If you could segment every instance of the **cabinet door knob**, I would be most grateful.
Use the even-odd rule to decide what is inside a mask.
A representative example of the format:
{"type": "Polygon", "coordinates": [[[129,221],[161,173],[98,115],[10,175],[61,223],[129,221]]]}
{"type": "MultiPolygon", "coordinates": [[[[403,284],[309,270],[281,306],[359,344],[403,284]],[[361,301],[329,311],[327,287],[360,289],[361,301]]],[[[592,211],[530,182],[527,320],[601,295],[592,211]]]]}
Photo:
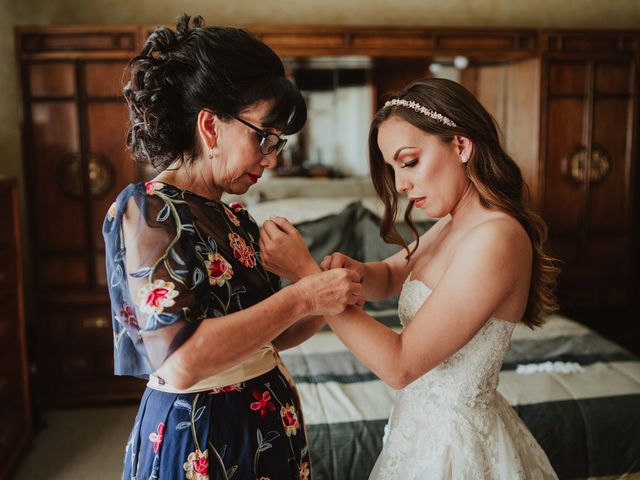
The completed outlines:
{"type": "Polygon", "coordinates": [[[84,170],[86,167],[89,186],[89,194],[91,198],[100,198],[110,191],[115,181],[115,174],[114,169],[105,155],[99,152],[90,153],[83,157],[78,153],[74,153],[70,154],[60,162],[56,168],[56,180],[59,187],[68,197],[77,200],[83,199],[84,170]]]}
{"type": "Polygon", "coordinates": [[[562,159],[561,166],[561,170],[563,175],[568,182],[577,185],[581,185],[587,181],[591,184],[597,184],[602,182],[606,177],[610,170],[611,162],[611,157],[607,151],[601,147],[594,146],[591,151],[591,157],[587,159],[587,147],[579,147],[562,159]],[[589,177],[587,180],[587,162],[588,164],[588,173],[589,177]]]}

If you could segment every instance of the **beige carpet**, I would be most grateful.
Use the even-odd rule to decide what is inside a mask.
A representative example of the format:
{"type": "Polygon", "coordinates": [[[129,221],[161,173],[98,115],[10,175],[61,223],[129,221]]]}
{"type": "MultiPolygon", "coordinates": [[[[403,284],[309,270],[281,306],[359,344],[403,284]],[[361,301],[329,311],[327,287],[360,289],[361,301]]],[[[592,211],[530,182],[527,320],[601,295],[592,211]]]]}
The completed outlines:
{"type": "Polygon", "coordinates": [[[14,480],[40,479],[55,480],[87,479],[98,480],[112,480],[121,479],[124,448],[134,421],[137,406],[50,411],[44,414],[43,426],[34,437],[31,446],[23,456],[20,463],[10,478],[14,480]]]}

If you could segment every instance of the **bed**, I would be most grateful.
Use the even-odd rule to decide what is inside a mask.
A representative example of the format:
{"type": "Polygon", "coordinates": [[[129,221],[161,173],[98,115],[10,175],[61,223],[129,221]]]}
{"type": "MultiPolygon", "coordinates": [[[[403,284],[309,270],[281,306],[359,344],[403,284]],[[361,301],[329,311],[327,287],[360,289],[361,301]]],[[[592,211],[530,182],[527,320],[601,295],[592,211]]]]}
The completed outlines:
{"type": "MultiPolygon", "coordinates": [[[[574,321],[560,316],[551,316],[543,329],[533,332],[522,326],[517,326],[501,372],[499,390],[519,414],[547,454],[560,478],[617,478],[626,474],[636,474],[627,478],[640,478],[640,359],[574,321]]],[[[351,355],[333,332],[323,331],[303,344],[281,354],[296,380],[302,401],[312,455],[314,478],[322,480],[366,479],[382,446],[382,437],[394,392],[351,355]]],[[[384,323],[397,324],[397,317],[390,312],[385,316],[376,312],[384,323]]]]}
{"type": "MultiPolygon", "coordinates": [[[[559,315],[551,315],[542,329],[533,331],[519,324],[516,328],[502,368],[499,390],[522,418],[547,454],[560,478],[640,478],[640,358],[576,322],[559,315]]],[[[330,330],[326,329],[298,347],[282,352],[282,357],[296,380],[301,395],[312,454],[314,480],[353,480],[366,479],[381,449],[383,433],[395,392],[382,382],[351,354],[330,330]]],[[[340,251],[363,261],[378,261],[397,251],[397,247],[386,244],[379,239],[378,220],[383,208],[373,197],[364,180],[360,183],[343,184],[308,182],[295,192],[279,191],[279,195],[262,197],[263,202],[248,208],[258,223],[274,214],[288,217],[300,229],[316,260],[333,251],[340,251]]],[[[367,304],[364,308],[380,321],[393,328],[401,328],[396,313],[397,297],[367,304]]],[[[425,217],[417,217],[417,224],[420,231],[428,229],[435,221],[425,217]]],[[[401,224],[400,232],[409,239],[409,230],[401,224]]]]}

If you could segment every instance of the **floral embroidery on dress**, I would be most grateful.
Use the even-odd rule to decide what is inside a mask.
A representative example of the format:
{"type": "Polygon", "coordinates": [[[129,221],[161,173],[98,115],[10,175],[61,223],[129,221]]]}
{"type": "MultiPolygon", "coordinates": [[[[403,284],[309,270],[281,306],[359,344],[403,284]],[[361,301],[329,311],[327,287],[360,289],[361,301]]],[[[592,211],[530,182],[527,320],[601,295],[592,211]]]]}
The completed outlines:
{"type": "Polygon", "coordinates": [[[162,443],[164,437],[165,425],[163,422],[159,423],[157,428],[157,432],[153,432],[149,434],[149,439],[153,444],[153,452],[157,453],[162,443]]]}
{"type": "Polygon", "coordinates": [[[117,314],[119,322],[125,325],[130,327],[137,328],[139,327],[137,319],[135,315],[135,311],[131,306],[126,303],[124,303],[123,307],[119,309],[117,314]]]}
{"type": "Polygon", "coordinates": [[[280,413],[285,430],[286,435],[289,437],[293,435],[296,435],[297,431],[300,426],[297,415],[295,406],[287,403],[282,408],[281,406],[280,413]]]}
{"type": "Polygon", "coordinates": [[[256,264],[255,252],[252,247],[247,245],[242,237],[241,237],[236,233],[229,233],[228,237],[230,241],[230,245],[233,250],[235,258],[239,260],[245,267],[254,268],[256,264]]]}
{"type": "Polygon", "coordinates": [[[209,394],[214,394],[231,392],[236,391],[242,391],[244,387],[244,383],[241,383],[243,382],[231,385],[222,387],[216,387],[209,391],[209,394]]]}
{"type": "Polygon", "coordinates": [[[117,206],[116,202],[113,202],[109,208],[107,212],[107,215],[110,220],[114,219],[116,215],[116,211],[117,206]]]}
{"type": "MultiPolygon", "coordinates": [[[[262,267],[260,260],[259,229],[246,210],[239,205],[208,202],[205,198],[165,183],[151,182],[131,185],[107,214],[103,228],[107,250],[107,275],[112,302],[115,368],[117,373],[144,376],[152,373],[153,369],[142,334],[181,322],[190,323],[189,329],[167,328],[162,333],[167,342],[167,354],[206,318],[221,317],[249,307],[279,289],[279,282],[262,267]],[[138,252],[135,247],[152,246],[148,252],[138,252]],[[140,215],[122,215],[130,210],[140,215]],[[196,214],[204,211],[208,214],[196,218],[196,214]]],[[[193,480],[216,478],[269,480],[309,478],[309,467],[301,463],[308,458],[302,415],[287,383],[279,374],[267,372],[264,380],[251,380],[192,394],[162,394],[150,400],[151,408],[141,407],[136,425],[127,446],[124,472],[126,478],[179,478],[193,480]],[[221,402],[233,403],[233,409],[225,410],[235,425],[230,429],[211,420],[221,402]],[[251,432],[256,438],[248,443],[251,432]]],[[[158,349],[158,357],[166,350],[158,349]]]]}
{"type": "Polygon", "coordinates": [[[145,183],[145,189],[147,194],[150,195],[154,195],[156,191],[160,190],[165,187],[165,184],[161,182],[157,181],[150,181],[145,183]]]}
{"type": "Polygon", "coordinates": [[[271,412],[275,411],[275,407],[274,403],[270,401],[271,397],[270,391],[265,391],[261,393],[257,390],[253,390],[253,396],[257,401],[250,404],[251,410],[255,411],[259,411],[261,416],[266,416],[267,411],[271,412]]]}
{"type": "Polygon", "coordinates": [[[227,216],[232,223],[236,226],[240,226],[240,222],[236,215],[228,208],[227,207],[223,205],[224,210],[227,216]]]}
{"type": "Polygon", "coordinates": [[[162,279],[158,279],[152,284],[145,285],[139,290],[138,295],[140,302],[139,307],[142,312],[151,314],[163,312],[164,308],[173,306],[176,302],[172,299],[176,297],[180,294],[175,288],[174,282],[166,282],[162,279]]]}
{"type": "Polygon", "coordinates": [[[303,462],[300,466],[300,474],[299,479],[302,480],[308,480],[310,475],[309,462],[303,462]]]}
{"type": "Polygon", "coordinates": [[[205,261],[209,278],[210,285],[217,285],[221,288],[225,283],[225,282],[231,279],[234,273],[231,265],[217,252],[215,253],[208,253],[208,260],[205,261]]]}
{"type": "Polygon", "coordinates": [[[183,465],[186,475],[185,474],[187,480],[209,480],[208,471],[208,451],[201,452],[200,450],[196,449],[195,451],[190,453],[186,461],[183,465]]]}

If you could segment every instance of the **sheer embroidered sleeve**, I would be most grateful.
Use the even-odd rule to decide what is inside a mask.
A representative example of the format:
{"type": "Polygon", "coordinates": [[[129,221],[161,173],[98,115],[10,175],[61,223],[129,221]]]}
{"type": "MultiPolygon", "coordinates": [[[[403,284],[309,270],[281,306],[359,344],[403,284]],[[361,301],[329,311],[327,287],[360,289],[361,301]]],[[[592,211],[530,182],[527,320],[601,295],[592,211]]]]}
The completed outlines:
{"type": "Polygon", "coordinates": [[[155,190],[152,183],[128,186],[121,194],[105,220],[103,231],[106,245],[107,270],[113,315],[115,374],[147,376],[161,365],[163,361],[193,333],[200,321],[206,317],[208,284],[202,259],[195,248],[195,230],[188,208],[183,208],[185,201],[179,196],[155,190]]]}

